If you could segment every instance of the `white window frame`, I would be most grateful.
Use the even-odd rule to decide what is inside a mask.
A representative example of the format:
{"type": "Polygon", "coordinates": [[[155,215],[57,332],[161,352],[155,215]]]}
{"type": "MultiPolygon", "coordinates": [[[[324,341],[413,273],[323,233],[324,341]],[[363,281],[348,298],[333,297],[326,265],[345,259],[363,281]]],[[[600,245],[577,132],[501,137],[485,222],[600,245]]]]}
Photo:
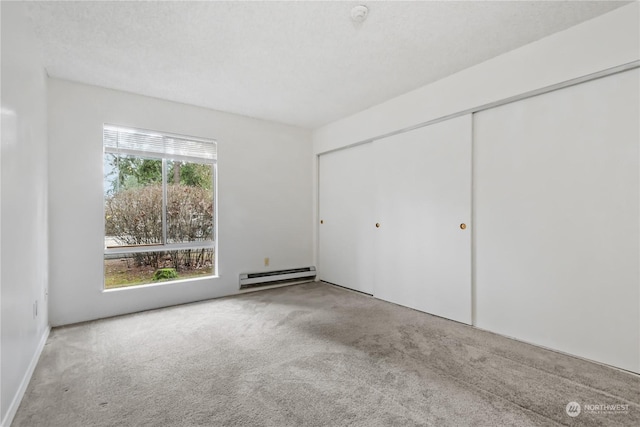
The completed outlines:
{"type": "MultiPolygon", "coordinates": [[[[211,143],[217,147],[217,142],[214,140],[169,133],[115,125],[103,124],[103,163],[105,154],[138,156],[144,158],[157,159],[162,161],[162,187],[163,191],[162,204],[162,239],[164,243],[160,244],[127,246],[117,246],[107,247],[104,242],[104,255],[123,255],[136,253],[157,252],[164,252],[193,249],[214,249],[214,271],[213,276],[217,276],[217,230],[218,226],[217,215],[217,149],[213,159],[179,154],[169,154],[150,151],[121,148],[107,147],[104,140],[104,133],[107,129],[129,131],[165,138],[174,138],[202,143],[211,143]],[[173,243],[167,243],[167,220],[166,216],[167,202],[167,161],[180,161],[211,165],[212,169],[213,215],[213,222],[212,239],[204,241],[173,243]]],[[[103,222],[105,216],[103,202],[103,222]]],[[[105,234],[103,226],[103,239],[105,234]]]]}

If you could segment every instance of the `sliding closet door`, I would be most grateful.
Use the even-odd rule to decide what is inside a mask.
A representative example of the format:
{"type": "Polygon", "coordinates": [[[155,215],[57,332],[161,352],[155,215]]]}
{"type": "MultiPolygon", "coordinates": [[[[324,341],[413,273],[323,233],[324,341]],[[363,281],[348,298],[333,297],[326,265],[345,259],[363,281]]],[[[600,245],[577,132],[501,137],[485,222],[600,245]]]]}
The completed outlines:
{"type": "Polygon", "coordinates": [[[640,75],[636,69],[478,113],[474,119],[475,164],[474,168],[477,326],[489,330],[640,373],[640,216],[639,207],[640,75]]]}
{"type": "Polygon", "coordinates": [[[322,155],[319,159],[319,203],[321,224],[319,226],[319,271],[321,280],[370,294],[372,293],[374,257],[373,239],[374,221],[374,196],[375,186],[372,175],[372,150],[371,143],[322,155]]]}
{"type": "Polygon", "coordinates": [[[464,323],[471,323],[471,249],[470,245],[471,173],[471,116],[464,116],[387,138],[374,143],[378,186],[377,197],[377,219],[381,227],[376,230],[377,256],[375,297],[464,323]]]}

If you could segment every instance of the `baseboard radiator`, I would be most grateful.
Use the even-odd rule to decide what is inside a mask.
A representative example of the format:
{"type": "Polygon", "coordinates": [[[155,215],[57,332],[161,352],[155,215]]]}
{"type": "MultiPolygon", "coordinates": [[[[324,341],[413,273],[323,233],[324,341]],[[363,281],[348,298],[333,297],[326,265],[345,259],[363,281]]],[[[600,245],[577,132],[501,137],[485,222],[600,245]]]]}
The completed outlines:
{"type": "Polygon", "coordinates": [[[313,266],[309,267],[254,273],[246,273],[240,274],[240,289],[252,288],[262,286],[266,286],[283,283],[288,283],[296,281],[309,281],[316,277],[316,268],[313,266]]]}

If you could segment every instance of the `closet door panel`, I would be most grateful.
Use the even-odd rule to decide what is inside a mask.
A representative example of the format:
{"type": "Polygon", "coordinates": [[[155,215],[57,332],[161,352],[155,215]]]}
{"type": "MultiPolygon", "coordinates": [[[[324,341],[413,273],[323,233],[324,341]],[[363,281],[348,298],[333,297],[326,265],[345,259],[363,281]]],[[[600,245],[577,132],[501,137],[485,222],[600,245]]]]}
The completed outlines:
{"type": "Polygon", "coordinates": [[[471,116],[464,116],[387,138],[374,143],[377,181],[376,201],[377,221],[381,226],[375,231],[377,252],[375,297],[464,323],[471,324],[471,226],[470,221],[471,191],[471,116]]]}
{"type": "Polygon", "coordinates": [[[640,373],[640,189],[639,182],[640,74],[636,69],[481,112],[474,116],[474,179],[476,191],[474,196],[476,264],[477,326],[509,336],[640,373]]]}
{"type": "Polygon", "coordinates": [[[374,197],[375,185],[372,174],[372,148],[370,143],[321,155],[319,162],[319,215],[322,222],[319,226],[319,274],[321,280],[370,294],[373,290],[373,274],[374,258],[373,237],[374,197]]]}

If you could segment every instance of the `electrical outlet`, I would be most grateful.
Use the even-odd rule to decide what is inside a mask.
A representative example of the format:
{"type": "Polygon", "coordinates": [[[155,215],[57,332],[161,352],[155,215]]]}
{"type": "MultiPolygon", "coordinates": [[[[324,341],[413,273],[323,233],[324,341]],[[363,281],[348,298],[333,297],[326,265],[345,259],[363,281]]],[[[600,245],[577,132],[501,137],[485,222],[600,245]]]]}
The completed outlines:
{"type": "Polygon", "coordinates": [[[265,257],[264,260],[264,266],[266,266],[264,267],[269,266],[270,261],[269,257],[265,257]]]}

